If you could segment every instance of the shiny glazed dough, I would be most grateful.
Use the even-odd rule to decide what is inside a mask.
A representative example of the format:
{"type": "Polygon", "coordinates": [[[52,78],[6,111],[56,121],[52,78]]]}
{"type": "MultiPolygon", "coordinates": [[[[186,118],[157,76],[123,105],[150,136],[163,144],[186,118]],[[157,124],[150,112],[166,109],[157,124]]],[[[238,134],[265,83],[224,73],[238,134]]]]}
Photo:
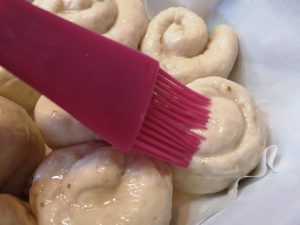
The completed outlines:
{"type": "Polygon", "coordinates": [[[28,208],[28,207],[26,203],[13,196],[5,194],[0,194],[0,225],[37,225],[36,221],[33,215],[28,208]]]}
{"type": "Polygon", "coordinates": [[[90,141],[99,139],[97,135],[93,133],[87,128],[60,107],[44,96],[41,96],[36,105],[34,112],[35,121],[42,133],[46,143],[50,148],[55,149],[62,147],[66,147],[87,142],[90,141]]]}
{"type": "Polygon", "coordinates": [[[30,203],[38,219],[39,225],[127,225],[168,225],[171,219],[172,187],[171,174],[169,168],[164,164],[156,162],[138,155],[125,155],[109,146],[104,147],[97,143],[89,143],[82,145],[74,146],[70,148],[62,149],[52,152],[47,159],[40,166],[35,175],[30,193],[30,203]]]}
{"type": "Polygon", "coordinates": [[[21,194],[25,189],[27,182],[37,166],[42,160],[45,154],[44,142],[38,128],[23,108],[15,103],[5,98],[0,96],[0,148],[1,152],[0,159],[0,192],[15,194],[21,194]]]}
{"type": "Polygon", "coordinates": [[[133,48],[137,48],[145,32],[148,22],[147,14],[141,0],[35,0],[33,4],[56,14],[66,19],[93,31],[133,48]]]}
{"type": "Polygon", "coordinates": [[[150,22],[141,44],[141,51],[160,61],[161,67],[181,82],[186,84],[200,77],[217,76],[227,78],[232,69],[238,53],[238,40],[234,31],[230,26],[224,25],[220,25],[216,26],[212,33],[210,38],[208,38],[207,26],[203,20],[195,13],[187,9],[181,8],[170,8],[160,13],[150,22]]]}
{"type": "Polygon", "coordinates": [[[202,134],[206,139],[200,147],[199,151],[195,153],[187,169],[172,166],[174,187],[178,190],[186,193],[197,194],[205,194],[218,192],[230,186],[234,180],[247,174],[256,167],[265,148],[267,135],[265,121],[249,93],[246,89],[234,82],[218,77],[209,77],[196,80],[187,85],[197,92],[212,99],[211,112],[207,130],[195,130],[195,132],[202,134]]]}

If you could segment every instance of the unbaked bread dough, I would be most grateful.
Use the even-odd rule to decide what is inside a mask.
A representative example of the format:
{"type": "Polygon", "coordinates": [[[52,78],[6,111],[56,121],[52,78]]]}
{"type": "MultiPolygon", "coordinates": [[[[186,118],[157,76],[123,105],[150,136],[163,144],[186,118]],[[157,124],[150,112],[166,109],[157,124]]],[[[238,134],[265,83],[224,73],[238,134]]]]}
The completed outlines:
{"type": "Polygon", "coordinates": [[[15,102],[23,107],[27,112],[31,114],[33,111],[36,103],[40,95],[38,92],[16,77],[6,70],[4,68],[0,67],[0,96],[6,97],[7,98],[15,102]]]}
{"type": "Polygon", "coordinates": [[[35,175],[30,193],[30,203],[38,219],[39,225],[127,225],[169,225],[171,217],[172,191],[172,185],[171,174],[168,166],[162,163],[153,161],[145,157],[133,154],[125,155],[109,146],[104,147],[97,143],[89,143],[82,145],[74,146],[70,148],[62,149],[52,152],[48,157],[40,166],[35,175]]]}
{"type": "Polygon", "coordinates": [[[36,221],[33,214],[32,214],[28,208],[28,204],[24,202],[13,196],[5,194],[0,194],[0,225],[37,225],[36,221]]]}
{"type": "Polygon", "coordinates": [[[137,48],[145,32],[148,22],[146,11],[141,1],[139,0],[36,0],[32,3],[61,17],[107,37],[133,48],[137,48]]]}
{"type": "Polygon", "coordinates": [[[36,105],[34,112],[35,121],[42,133],[45,141],[50,148],[55,149],[62,147],[66,147],[87,142],[90,141],[99,139],[99,137],[83,125],[77,120],[64,110],[50,100],[46,96],[41,96],[36,105]]]}
{"type": "Polygon", "coordinates": [[[248,91],[237,83],[218,77],[209,77],[196,80],[187,85],[193,90],[212,99],[210,119],[206,130],[194,130],[199,134],[203,135],[206,139],[194,155],[187,169],[174,166],[172,166],[174,185],[176,189],[182,192],[193,194],[205,194],[219,192],[231,185],[234,180],[248,174],[252,170],[256,167],[266,146],[267,131],[264,119],[253,100],[248,91]]]}
{"type": "Polygon", "coordinates": [[[190,10],[181,7],[177,8],[173,7],[161,12],[150,22],[141,44],[141,51],[151,56],[159,61],[163,69],[182,83],[186,84],[200,77],[215,76],[227,78],[232,69],[238,53],[238,39],[233,29],[227,25],[220,25],[216,26],[209,39],[206,25],[202,18],[190,10]]]}
{"type": "Polygon", "coordinates": [[[39,130],[25,110],[20,106],[13,102],[5,98],[0,96],[0,148],[1,152],[0,163],[0,192],[15,194],[21,194],[24,190],[28,180],[34,171],[34,170],[42,160],[45,154],[44,142],[40,133],[39,130]]]}

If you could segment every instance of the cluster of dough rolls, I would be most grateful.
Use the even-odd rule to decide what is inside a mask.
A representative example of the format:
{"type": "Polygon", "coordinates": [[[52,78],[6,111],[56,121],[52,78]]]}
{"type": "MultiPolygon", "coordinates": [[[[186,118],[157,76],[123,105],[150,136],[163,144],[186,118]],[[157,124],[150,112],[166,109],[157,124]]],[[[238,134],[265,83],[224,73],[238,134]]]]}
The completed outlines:
{"type": "Polygon", "coordinates": [[[193,131],[204,136],[205,140],[191,159],[188,169],[175,166],[171,166],[173,177],[173,182],[175,190],[185,193],[197,195],[216,193],[222,191],[230,186],[234,180],[246,175],[256,167],[266,146],[267,133],[264,118],[248,91],[240,85],[227,79],[233,67],[238,54],[238,42],[237,35],[231,26],[222,24],[215,27],[209,36],[207,26],[203,19],[190,10],[181,7],[177,8],[172,7],[163,11],[153,18],[149,25],[140,47],[141,51],[158,60],[162,68],[174,77],[195,91],[211,99],[212,103],[210,107],[210,119],[205,130],[193,129],[193,131]]]}
{"type": "Polygon", "coordinates": [[[211,99],[210,118],[206,129],[190,129],[204,136],[205,140],[193,156],[188,167],[183,168],[157,161],[133,151],[124,154],[108,144],[48,98],[40,94],[8,72],[0,67],[0,146],[2,153],[0,160],[0,192],[6,194],[0,194],[0,215],[4,224],[37,225],[155,225],[167,225],[171,222],[173,189],[181,192],[196,195],[211,194],[225,190],[237,179],[251,172],[257,165],[265,148],[267,136],[265,121],[249,92],[242,86],[227,79],[233,67],[238,54],[238,40],[235,31],[228,25],[217,25],[209,35],[206,23],[200,16],[190,10],[180,7],[172,7],[161,12],[149,22],[142,0],[34,0],[33,4],[72,22],[144,53],[158,60],[164,70],[195,91],[211,99]],[[29,204],[17,198],[29,195],[29,204]],[[51,152],[46,158],[47,150],[50,146],[51,152]]]}

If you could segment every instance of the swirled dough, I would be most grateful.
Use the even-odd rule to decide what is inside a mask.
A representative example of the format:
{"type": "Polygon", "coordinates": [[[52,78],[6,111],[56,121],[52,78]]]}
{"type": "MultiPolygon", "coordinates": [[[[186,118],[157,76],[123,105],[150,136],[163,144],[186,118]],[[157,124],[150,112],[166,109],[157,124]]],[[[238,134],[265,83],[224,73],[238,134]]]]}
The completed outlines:
{"type": "Polygon", "coordinates": [[[28,207],[26,203],[13,196],[5,194],[0,194],[0,225],[37,225],[36,221],[33,215],[28,208],[28,207]]]}
{"type": "Polygon", "coordinates": [[[28,113],[32,113],[34,109],[36,103],[40,95],[39,93],[19,79],[6,70],[4,68],[0,67],[0,96],[6,97],[7,98],[15,102],[23,107],[28,113]]]}
{"type": "Polygon", "coordinates": [[[99,137],[83,125],[68,113],[61,108],[50,100],[44,96],[41,96],[37,103],[34,111],[34,115],[35,121],[42,133],[46,143],[50,148],[55,149],[62,147],[66,147],[87,142],[90,141],[99,139],[99,137]]]}
{"type": "Polygon", "coordinates": [[[174,166],[172,168],[175,188],[180,191],[193,194],[203,194],[219,192],[231,185],[234,180],[247,174],[256,167],[265,148],[267,135],[265,122],[255,103],[247,90],[241,86],[231,81],[217,77],[211,77],[198,79],[187,85],[197,92],[212,99],[211,112],[207,130],[194,130],[207,138],[200,147],[199,151],[195,153],[187,169],[174,166]]]}
{"type": "Polygon", "coordinates": [[[0,159],[0,192],[3,192],[15,194],[19,194],[23,192],[29,179],[33,172],[45,155],[44,142],[40,133],[39,130],[30,117],[22,107],[11,101],[5,98],[0,96],[0,148],[1,152],[0,159]]]}
{"type": "Polygon", "coordinates": [[[61,17],[84,27],[130,47],[137,48],[145,32],[148,22],[146,11],[141,1],[139,0],[36,0],[32,3],[55,14],[61,17]]]}
{"type": "Polygon", "coordinates": [[[138,155],[125,155],[109,146],[107,147],[102,147],[97,143],[90,143],[81,145],[55,151],[50,154],[47,160],[42,163],[35,175],[30,193],[30,203],[38,219],[39,225],[127,225],[169,225],[171,217],[172,189],[171,173],[169,169],[166,165],[138,155]]]}
{"type": "Polygon", "coordinates": [[[148,28],[141,44],[141,51],[160,61],[161,67],[181,82],[186,84],[200,77],[214,76],[227,77],[231,71],[238,53],[238,42],[236,34],[230,26],[224,25],[220,25],[216,26],[210,38],[208,38],[207,28],[205,22],[195,13],[187,9],[181,8],[170,8],[158,14],[149,24],[148,28]]]}

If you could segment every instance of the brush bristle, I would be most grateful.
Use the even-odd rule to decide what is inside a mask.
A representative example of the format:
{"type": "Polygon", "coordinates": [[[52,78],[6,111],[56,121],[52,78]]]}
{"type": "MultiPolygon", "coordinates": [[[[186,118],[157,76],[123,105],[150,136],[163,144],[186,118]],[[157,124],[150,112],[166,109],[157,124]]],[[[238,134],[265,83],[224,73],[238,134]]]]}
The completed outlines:
{"type": "Polygon", "coordinates": [[[134,148],[139,150],[148,155],[180,166],[187,167],[193,155],[197,150],[205,138],[191,130],[196,129],[205,129],[209,118],[209,112],[208,107],[210,104],[210,99],[196,93],[182,84],[162,70],[160,70],[150,106],[146,116],[140,133],[135,142],[134,148]]]}

